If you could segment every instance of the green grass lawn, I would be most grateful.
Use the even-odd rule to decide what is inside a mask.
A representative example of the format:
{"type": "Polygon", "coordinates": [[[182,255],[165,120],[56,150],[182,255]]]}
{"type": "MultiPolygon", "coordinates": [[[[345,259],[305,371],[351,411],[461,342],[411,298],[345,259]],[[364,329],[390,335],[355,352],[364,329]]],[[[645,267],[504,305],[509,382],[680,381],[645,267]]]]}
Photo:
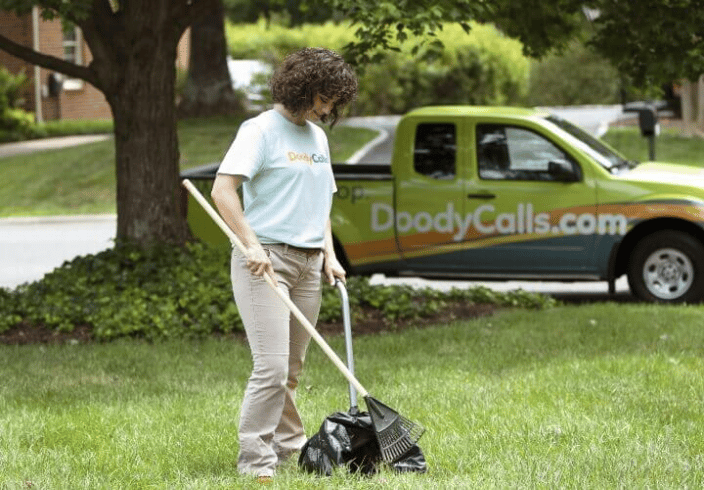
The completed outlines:
{"type": "MultiPolygon", "coordinates": [[[[665,129],[656,139],[656,160],[662,162],[689,164],[704,166],[704,139],[697,137],[685,137],[673,130],[665,129]]],[[[611,128],[603,138],[606,142],[630,159],[640,161],[649,161],[648,140],[640,135],[639,130],[633,126],[623,128],[611,128]]]]}
{"type": "MultiPolygon", "coordinates": [[[[398,475],[385,471],[371,478],[351,476],[342,471],[327,479],[301,473],[294,464],[283,467],[272,488],[418,489],[535,488],[609,489],[618,488],[701,488],[704,483],[704,335],[701,306],[663,306],[608,303],[534,311],[518,310],[448,325],[355,339],[358,378],[378,398],[428,428],[419,444],[428,459],[429,471],[426,475],[398,475]]],[[[247,347],[235,340],[213,340],[146,343],[125,340],[107,344],[52,346],[0,347],[0,489],[202,489],[249,488],[252,481],[236,474],[238,410],[250,363],[247,347]]],[[[348,409],[346,382],[316,346],[312,346],[297,400],[310,436],[329,413],[348,409]]],[[[342,338],[334,337],[331,345],[342,353],[342,338]]]]}
{"type": "MultiPolygon", "coordinates": [[[[17,156],[0,158],[0,217],[104,213],[115,213],[115,187],[114,142],[110,140],[76,147],[17,156]]],[[[220,161],[233,139],[241,119],[223,117],[182,121],[179,125],[179,137],[182,169],[220,161]]],[[[336,162],[344,161],[368,141],[375,137],[377,133],[368,129],[337,126],[329,134],[332,158],[336,162]]]]}

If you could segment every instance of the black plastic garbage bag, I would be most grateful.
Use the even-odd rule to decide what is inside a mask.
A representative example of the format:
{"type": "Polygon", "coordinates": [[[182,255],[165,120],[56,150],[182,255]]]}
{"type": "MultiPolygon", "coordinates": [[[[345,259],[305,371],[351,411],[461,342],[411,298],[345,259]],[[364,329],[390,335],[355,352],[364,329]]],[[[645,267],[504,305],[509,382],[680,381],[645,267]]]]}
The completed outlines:
{"type": "MultiPolygon", "coordinates": [[[[383,462],[373,427],[370,415],[366,412],[360,412],[353,408],[348,412],[337,412],[327,417],[316,434],[308,440],[302,449],[299,459],[299,466],[309,472],[328,476],[332,475],[334,468],[338,466],[346,465],[350,472],[368,475],[376,473],[379,464],[383,462]]],[[[414,445],[405,455],[389,465],[397,472],[414,472],[425,473],[428,468],[423,454],[418,446],[414,445]]]]}

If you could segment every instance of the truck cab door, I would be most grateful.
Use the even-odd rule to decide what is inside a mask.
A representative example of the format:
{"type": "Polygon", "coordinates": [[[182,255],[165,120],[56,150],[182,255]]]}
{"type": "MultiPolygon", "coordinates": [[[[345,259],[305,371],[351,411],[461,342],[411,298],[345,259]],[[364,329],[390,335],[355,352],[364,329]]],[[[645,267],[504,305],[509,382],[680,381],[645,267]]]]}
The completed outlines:
{"type": "MultiPolygon", "coordinates": [[[[465,147],[458,141],[462,138],[461,119],[449,119],[403,121],[406,125],[397,131],[397,138],[404,138],[397,141],[395,171],[397,184],[395,198],[395,217],[394,222],[399,249],[407,265],[414,270],[431,270],[454,269],[458,264],[446,253],[455,246],[458,233],[457,221],[464,217],[466,177],[462,171],[466,166],[461,164],[461,152],[457,149],[465,147]]],[[[387,210],[384,219],[391,219],[394,210],[387,210]]]]}
{"type": "Polygon", "coordinates": [[[532,127],[495,123],[479,123],[474,127],[475,139],[473,162],[465,193],[467,214],[472,216],[471,226],[463,238],[465,245],[461,259],[467,269],[478,275],[548,276],[558,279],[569,279],[573,273],[583,275],[594,268],[594,243],[597,224],[596,203],[596,191],[576,159],[547,136],[532,127]]]}

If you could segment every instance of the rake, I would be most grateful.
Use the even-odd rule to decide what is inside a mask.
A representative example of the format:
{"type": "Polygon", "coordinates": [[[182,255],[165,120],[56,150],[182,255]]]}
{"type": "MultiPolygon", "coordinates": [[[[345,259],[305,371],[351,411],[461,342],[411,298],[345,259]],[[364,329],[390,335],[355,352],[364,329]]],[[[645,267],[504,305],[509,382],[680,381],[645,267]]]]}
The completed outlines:
{"type": "MultiPolygon", "coordinates": [[[[370,415],[382,458],[386,462],[393,462],[399,459],[408,451],[413,448],[425,430],[422,426],[404,417],[390,407],[372,397],[369,393],[296,306],[277,284],[270,275],[264,274],[264,279],[282,300],[291,312],[304,327],[333,363],[354,387],[359,395],[363,397],[370,415]]],[[[184,179],[182,184],[210,216],[226,235],[234,245],[244,253],[246,248],[222,218],[192,183],[189,179],[184,179]]]]}

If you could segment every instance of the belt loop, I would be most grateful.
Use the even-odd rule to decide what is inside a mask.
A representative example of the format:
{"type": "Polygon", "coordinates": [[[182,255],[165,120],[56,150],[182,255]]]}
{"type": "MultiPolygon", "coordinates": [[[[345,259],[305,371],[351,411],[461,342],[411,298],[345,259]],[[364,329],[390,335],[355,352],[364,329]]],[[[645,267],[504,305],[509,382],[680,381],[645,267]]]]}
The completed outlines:
{"type": "Polygon", "coordinates": [[[283,252],[284,254],[288,254],[289,249],[289,245],[287,243],[283,243],[283,248],[284,248],[283,252]]]}

